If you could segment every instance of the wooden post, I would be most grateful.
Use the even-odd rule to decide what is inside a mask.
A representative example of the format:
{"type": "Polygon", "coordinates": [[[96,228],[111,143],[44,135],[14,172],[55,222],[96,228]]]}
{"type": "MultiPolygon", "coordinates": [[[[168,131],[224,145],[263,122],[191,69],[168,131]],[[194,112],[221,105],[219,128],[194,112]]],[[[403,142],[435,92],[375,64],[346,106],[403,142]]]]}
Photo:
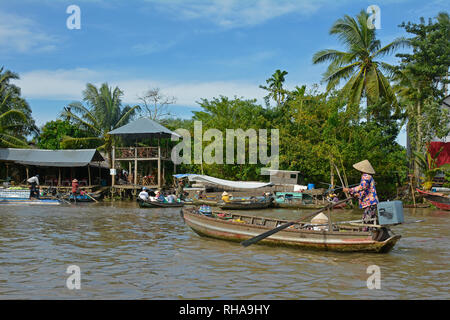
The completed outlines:
{"type": "Polygon", "coordinates": [[[158,188],[161,188],[161,149],[159,144],[158,147],[158,188]]]}
{"type": "MultiPolygon", "coordinates": [[[[115,167],[115,146],[113,146],[112,149],[112,168],[109,169],[114,169],[115,167]]],[[[115,175],[112,175],[112,185],[114,188],[115,182],[115,175]]]]}
{"type": "Polygon", "coordinates": [[[26,175],[27,181],[29,178],[29,169],[30,168],[26,167],[26,175]]]}
{"type": "Polygon", "coordinates": [[[328,224],[329,230],[327,230],[331,232],[332,231],[332,227],[331,214],[331,210],[329,207],[327,211],[328,219],[328,224]]]}
{"type": "Polygon", "coordinates": [[[91,177],[90,164],[88,164],[88,181],[90,187],[91,185],[91,177]]]}
{"type": "Polygon", "coordinates": [[[134,161],[134,185],[137,185],[137,172],[138,162],[136,158],[134,161]]]}
{"type": "Polygon", "coordinates": [[[410,184],[412,195],[413,200],[414,208],[416,207],[415,195],[414,191],[415,192],[414,188],[413,187],[413,175],[409,175],[410,179],[410,184]]]}
{"type": "Polygon", "coordinates": [[[127,183],[130,183],[131,185],[131,180],[130,176],[131,178],[132,167],[132,163],[133,162],[129,161],[129,168],[128,172],[127,183]]]}
{"type": "Polygon", "coordinates": [[[58,171],[58,187],[61,186],[61,169],[59,166],[58,171]]]}
{"type": "Polygon", "coordinates": [[[137,185],[137,168],[138,164],[137,159],[137,143],[136,141],[136,145],[134,149],[134,179],[133,184],[136,185],[137,185]]]}

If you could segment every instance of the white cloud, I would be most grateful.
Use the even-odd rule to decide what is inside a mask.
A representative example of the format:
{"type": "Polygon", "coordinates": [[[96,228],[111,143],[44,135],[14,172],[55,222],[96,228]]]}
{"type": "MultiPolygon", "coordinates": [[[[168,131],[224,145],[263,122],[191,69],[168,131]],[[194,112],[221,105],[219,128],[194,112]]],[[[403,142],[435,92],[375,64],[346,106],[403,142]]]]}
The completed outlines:
{"type": "Polygon", "coordinates": [[[258,87],[259,83],[253,83],[243,80],[216,81],[206,82],[188,81],[184,82],[174,81],[162,81],[157,79],[145,78],[135,78],[127,76],[117,72],[93,70],[82,68],[78,68],[69,70],[65,69],[53,70],[37,70],[21,74],[21,79],[14,82],[22,89],[22,94],[25,98],[32,99],[65,100],[81,100],[82,96],[82,92],[88,82],[98,85],[106,81],[111,86],[117,86],[124,91],[123,102],[130,103],[138,103],[138,96],[143,94],[147,89],[152,88],[159,87],[163,93],[177,98],[177,105],[184,106],[197,106],[196,102],[203,98],[209,99],[223,95],[232,98],[235,96],[251,99],[256,98],[261,104],[263,101],[264,91],[258,87]]]}
{"type": "Polygon", "coordinates": [[[135,44],[131,49],[138,55],[145,55],[152,54],[152,53],[164,51],[176,45],[176,41],[168,41],[164,43],[156,42],[152,41],[154,42],[135,44]]]}
{"type": "Polygon", "coordinates": [[[158,10],[171,14],[174,18],[187,20],[194,19],[205,19],[210,21],[223,28],[231,28],[256,25],[263,23],[267,21],[290,13],[305,14],[313,13],[323,6],[326,0],[317,0],[313,1],[307,0],[214,0],[207,1],[201,0],[147,0],[145,1],[155,5],[158,10]]]}
{"type": "Polygon", "coordinates": [[[56,47],[56,38],[53,36],[41,31],[39,26],[34,20],[16,15],[3,12],[0,11],[0,50],[4,52],[17,52],[21,53],[28,52],[46,52],[54,50],[56,47]]]}

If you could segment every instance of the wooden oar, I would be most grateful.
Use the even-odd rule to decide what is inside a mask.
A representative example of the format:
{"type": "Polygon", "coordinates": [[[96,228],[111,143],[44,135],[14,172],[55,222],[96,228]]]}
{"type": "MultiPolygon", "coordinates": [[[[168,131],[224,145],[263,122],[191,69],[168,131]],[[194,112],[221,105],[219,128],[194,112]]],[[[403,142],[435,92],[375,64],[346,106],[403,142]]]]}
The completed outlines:
{"type": "Polygon", "coordinates": [[[86,195],[97,203],[99,202],[91,196],[90,197],[89,193],[86,192],[86,195]]]}
{"type": "Polygon", "coordinates": [[[290,226],[298,223],[304,220],[328,209],[332,208],[337,205],[345,202],[350,200],[352,198],[347,198],[347,199],[332,203],[315,212],[308,215],[298,220],[289,222],[282,225],[278,227],[261,234],[245,241],[241,242],[241,244],[245,247],[249,246],[274,234],[290,226]]]}
{"type": "Polygon", "coordinates": [[[59,198],[51,195],[47,195],[54,199],[65,202],[69,204],[71,203],[67,201],[62,198],[59,198]]]}

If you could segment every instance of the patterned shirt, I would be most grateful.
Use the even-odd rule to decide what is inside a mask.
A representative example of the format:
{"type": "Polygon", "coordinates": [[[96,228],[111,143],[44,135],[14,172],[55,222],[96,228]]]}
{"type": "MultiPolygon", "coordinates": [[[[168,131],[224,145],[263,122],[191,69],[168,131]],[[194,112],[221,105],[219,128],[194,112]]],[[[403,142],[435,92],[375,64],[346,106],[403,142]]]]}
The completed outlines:
{"type": "Polygon", "coordinates": [[[377,195],[375,187],[375,182],[372,176],[368,174],[362,174],[360,185],[349,189],[349,194],[356,194],[359,199],[359,208],[365,208],[374,205],[378,204],[379,201],[377,195]]]}

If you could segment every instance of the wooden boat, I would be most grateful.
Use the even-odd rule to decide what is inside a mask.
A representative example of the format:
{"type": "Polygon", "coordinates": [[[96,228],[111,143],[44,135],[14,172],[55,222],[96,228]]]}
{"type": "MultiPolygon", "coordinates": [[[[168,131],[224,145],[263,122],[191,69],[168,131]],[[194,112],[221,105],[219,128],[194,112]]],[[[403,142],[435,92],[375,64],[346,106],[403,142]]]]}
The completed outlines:
{"type": "MultiPolygon", "coordinates": [[[[314,203],[314,199],[310,197],[310,195],[306,193],[307,191],[302,192],[278,192],[275,194],[275,198],[273,203],[273,207],[279,208],[298,209],[319,209],[323,207],[325,203],[320,204],[314,203]]],[[[334,209],[342,209],[346,207],[345,202],[334,207],[334,209]]]]}
{"type": "MultiPolygon", "coordinates": [[[[352,226],[347,226],[335,224],[332,231],[306,229],[307,224],[294,224],[293,226],[278,232],[262,240],[258,243],[262,244],[280,246],[288,246],[300,249],[321,250],[347,252],[364,252],[385,253],[390,251],[401,237],[400,235],[390,235],[388,228],[382,228],[375,232],[369,231],[362,231],[362,227],[352,226]]],[[[261,234],[287,222],[287,220],[283,220],[272,218],[226,213],[214,212],[209,216],[201,214],[194,208],[182,209],[182,215],[186,223],[193,231],[202,236],[225,240],[241,242],[261,234]]]]}
{"type": "Polygon", "coordinates": [[[244,210],[263,209],[268,208],[272,203],[271,199],[263,199],[265,200],[257,199],[246,199],[244,200],[231,200],[228,202],[219,202],[218,205],[221,209],[226,210],[244,210]]]}
{"type": "Polygon", "coordinates": [[[199,199],[195,199],[195,197],[192,201],[194,205],[201,205],[218,206],[219,204],[219,202],[215,200],[199,199]]]}
{"type": "Polygon", "coordinates": [[[416,189],[420,194],[424,195],[425,199],[429,201],[435,206],[440,209],[445,210],[449,210],[450,212],[450,195],[442,194],[444,193],[431,192],[418,189],[416,189]]]}
{"type": "Polygon", "coordinates": [[[137,199],[137,201],[140,207],[143,208],[164,208],[179,207],[183,207],[185,203],[181,202],[176,202],[172,203],[155,201],[145,201],[141,199],[137,199]]]}
{"type": "Polygon", "coordinates": [[[64,199],[71,202],[94,202],[96,199],[98,201],[101,197],[101,195],[99,194],[90,193],[88,197],[86,194],[82,195],[80,194],[75,196],[72,194],[65,198],[64,199]],[[93,200],[94,198],[95,200],[93,200]]]}
{"type": "Polygon", "coordinates": [[[14,199],[10,198],[6,199],[4,198],[0,198],[0,205],[60,205],[61,201],[60,200],[52,199],[28,199],[18,198],[14,199]]]}

